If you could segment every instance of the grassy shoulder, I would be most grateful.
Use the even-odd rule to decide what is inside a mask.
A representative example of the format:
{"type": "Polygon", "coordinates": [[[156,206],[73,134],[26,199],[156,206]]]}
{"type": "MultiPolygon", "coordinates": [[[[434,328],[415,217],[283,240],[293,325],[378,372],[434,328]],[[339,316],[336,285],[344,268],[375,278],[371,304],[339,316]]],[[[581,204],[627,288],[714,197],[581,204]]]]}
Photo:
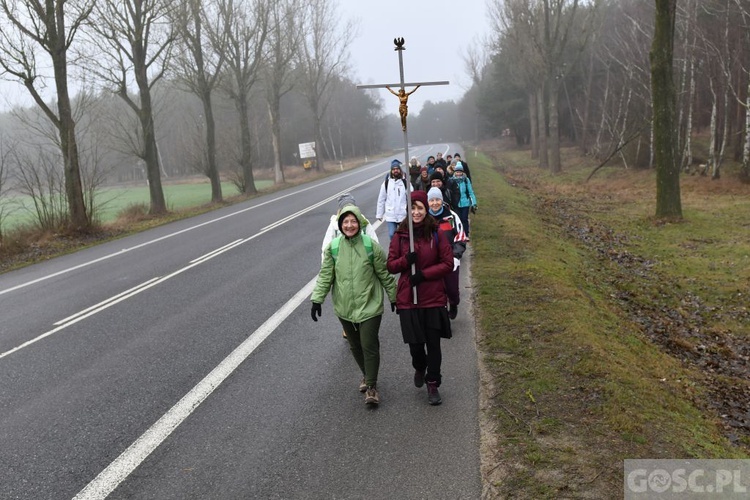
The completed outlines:
{"type": "MultiPolygon", "coordinates": [[[[649,217],[653,212],[653,176],[649,173],[606,169],[592,182],[582,183],[593,167],[568,156],[562,175],[552,176],[533,166],[528,154],[486,144],[484,155],[470,162],[481,209],[472,221],[473,274],[483,378],[483,406],[484,422],[483,473],[487,497],[556,498],[560,497],[609,498],[621,493],[624,458],[748,458],[747,430],[730,426],[717,405],[717,387],[711,377],[725,379],[726,387],[748,388],[740,373],[728,371],[709,373],[697,360],[702,350],[721,349],[705,340],[725,325],[724,318],[733,317],[731,333],[739,344],[750,332],[740,305],[723,316],[709,314],[713,303],[737,302],[735,295],[747,278],[748,238],[738,247],[737,216],[746,210],[731,208],[733,194],[717,193],[728,205],[711,200],[709,214],[687,202],[687,222],[667,226],[655,224],[649,217]]],[[[688,194],[683,200],[701,199],[702,194],[688,194]]]]}

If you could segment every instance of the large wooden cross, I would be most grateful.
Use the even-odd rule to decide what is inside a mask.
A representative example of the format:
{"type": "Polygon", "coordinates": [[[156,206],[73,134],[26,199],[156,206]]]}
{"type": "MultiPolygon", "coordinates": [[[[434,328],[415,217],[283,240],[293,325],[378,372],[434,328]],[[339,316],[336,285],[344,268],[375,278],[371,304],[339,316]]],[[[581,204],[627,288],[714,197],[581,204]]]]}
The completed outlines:
{"type": "MultiPolygon", "coordinates": [[[[408,97],[416,91],[420,86],[441,85],[448,85],[450,81],[414,82],[404,82],[404,75],[403,56],[404,46],[404,38],[394,38],[395,49],[398,53],[399,59],[400,83],[361,85],[356,86],[361,89],[386,88],[399,99],[399,109],[404,141],[404,163],[407,167],[405,177],[407,196],[407,205],[406,210],[407,214],[410,246],[410,251],[414,252],[413,224],[410,207],[409,194],[411,190],[410,183],[410,176],[408,171],[409,159],[407,121],[408,109],[407,105],[408,97]],[[414,87],[412,91],[406,92],[405,86],[414,87]],[[393,90],[394,87],[399,87],[398,93],[393,90]]],[[[417,303],[416,286],[413,290],[414,305],[417,303]]],[[[414,264],[412,264],[412,274],[414,274],[416,269],[414,264]]]]}

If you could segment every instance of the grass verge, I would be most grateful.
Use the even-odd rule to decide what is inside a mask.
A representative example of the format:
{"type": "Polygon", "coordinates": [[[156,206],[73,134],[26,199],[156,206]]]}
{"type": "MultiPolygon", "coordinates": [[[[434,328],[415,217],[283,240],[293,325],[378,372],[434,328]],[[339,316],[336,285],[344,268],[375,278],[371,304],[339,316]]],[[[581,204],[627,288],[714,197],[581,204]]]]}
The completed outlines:
{"type": "MultiPolygon", "coordinates": [[[[702,331],[716,329],[720,319],[706,316],[706,304],[728,300],[748,267],[740,264],[750,245],[737,253],[718,255],[714,243],[736,244],[737,237],[728,237],[735,217],[719,218],[720,213],[735,213],[713,200],[710,225],[699,221],[663,226],[651,221],[651,173],[615,171],[590,184],[581,183],[592,167],[569,153],[563,175],[553,176],[532,166],[528,153],[485,145],[487,155],[474,158],[471,165],[481,209],[472,221],[473,270],[483,385],[483,474],[486,498],[610,498],[622,495],[622,471],[624,458],[748,458],[747,443],[739,429],[731,429],[714,406],[716,387],[706,375],[705,366],[692,361],[702,331]],[[733,272],[696,273],[710,261],[734,261],[733,272]],[[709,286],[725,290],[728,295],[708,298],[698,292],[709,286]],[[703,240],[712,242],[712,251],[700,251],[703,240]],[[701,309],[691,305],[699,294],[701,309]],[[684,247],[691,241],[698,252],[684,247]],[[682,350],[668,345],[684,343],[682,350]]],[[[736,313],[734,335],[741,339],[748,334],[748,324],[736,313]]],[[[737,374],[717,372],[715,378],[728,377],[727,387],[739,384],[737,374]]]]}

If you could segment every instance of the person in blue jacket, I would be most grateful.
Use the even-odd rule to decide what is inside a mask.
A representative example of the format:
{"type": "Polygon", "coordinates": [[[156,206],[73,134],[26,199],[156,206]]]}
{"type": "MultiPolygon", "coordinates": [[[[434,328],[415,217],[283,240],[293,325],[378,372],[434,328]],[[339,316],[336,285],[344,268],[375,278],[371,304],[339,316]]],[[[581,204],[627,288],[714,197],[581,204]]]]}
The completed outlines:
{"type": "Polygon", "coordinates": [[[470,235],[469,214],[477,211],[477,200],[473,190],[471,180],[465,176],[462,163],[458,162],[455,168],[453,182],[456,184],[459,197],[456,203],[457,211],[463,225],[464,231],[468,239],[470,235]]]}

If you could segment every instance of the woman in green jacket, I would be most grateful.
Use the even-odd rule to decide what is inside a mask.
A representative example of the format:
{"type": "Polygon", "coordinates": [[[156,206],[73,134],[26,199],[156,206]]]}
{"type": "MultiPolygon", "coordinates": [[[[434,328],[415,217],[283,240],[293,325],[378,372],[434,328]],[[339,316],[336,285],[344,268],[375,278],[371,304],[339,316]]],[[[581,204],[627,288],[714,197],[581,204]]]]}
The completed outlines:
{"type": "Polygon", "coordinates": [[[358,207],[348,204],[340,210],[338,224],[341,235],[329,243],[325,250],[322,264],[312,296],[311,316],[314,322],[322,313],[322,304],[330,290],[335,314],[342,324],[353,355],[363,374],[359,387],[360,392],[364,392],[366,404],[379,404],[377,381],[380,359],[378,334],[383,312],[383,288],[391,304],[391,310],[395,312],[396,290],[396,280],[386,269],[386,254],[380,245],[361,232],[365,219],[358,207]]]}

